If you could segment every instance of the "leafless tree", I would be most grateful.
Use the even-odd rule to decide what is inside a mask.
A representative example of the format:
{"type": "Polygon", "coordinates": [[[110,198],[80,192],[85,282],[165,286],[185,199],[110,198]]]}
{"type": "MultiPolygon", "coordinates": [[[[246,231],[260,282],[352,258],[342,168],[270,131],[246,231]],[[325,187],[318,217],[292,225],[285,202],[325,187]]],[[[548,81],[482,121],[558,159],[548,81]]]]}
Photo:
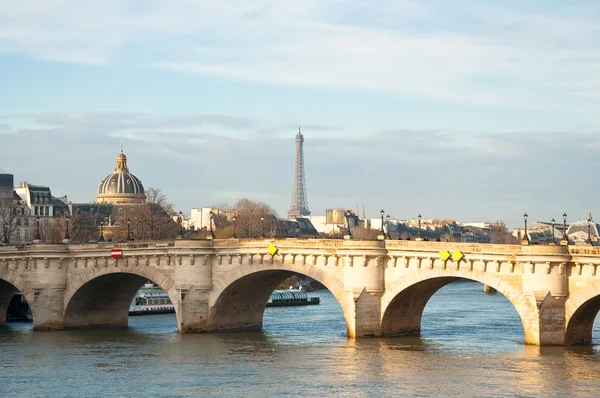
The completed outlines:
{"type": "Polygon", "coordinates": [[[85,243],[98,240],[99,236],[99,231],[98,226],[102,218],[102,216],[99,211],[99,207],[97,207],[95,211],[90,212],[77,209],[71,218],[69,226],[69,233],[72,243],[85,243]]]}
{"type": "Polygon", "coordinates": [[[54,219],[47,219],[39,220],[40,235],[42,242],[52,244],[61,243],[65,237],[66,233],[66,221],[64,217],[54,219]]]}
{"type": "Polygon", "coordinates": [[[17,231],[19,215],[17,214],[18,202],[14,197],[10,196],[0,197],[0,219],[1,223],[0,227],[2,234],[2,242],[10,243],[14,241],[15,237],[15,232],[17,231]]]}
{"type": "Polygon", "coordinates": [[[364,240],[377,240],[379,235],[381,235],[381,231],[380,230],[364,228],[362,227],[357,227],[352,230],[352,235],[353,239],[364,240]]]}
{"type": "Polygon", "coordinates": [[[232,206],[225,204],[216,205],[211,207],[218,210],[213,213],[213,227],[216,238],[229,238],[234,236],[234,222],[235,224],[235,235],[239,238],[257,238],[263,236],[272,236],[277,231],[277,221],[278,217],[277,212],[268,205],[264,203],[250,200],[246,198],[242,198],[232,206]],[[235,216],[235,223],[233,219],[235,216]]]}
{"type": "Polygon", "coordinates": [[[236,236],[243,237],[254,238],[264,236],[271,236],[277,230],[277,220],[278,216],[275,210],[265,203],[252,201],[246,198],[239,200],[233,207],[234,214],[236,218],[236,236]]]}

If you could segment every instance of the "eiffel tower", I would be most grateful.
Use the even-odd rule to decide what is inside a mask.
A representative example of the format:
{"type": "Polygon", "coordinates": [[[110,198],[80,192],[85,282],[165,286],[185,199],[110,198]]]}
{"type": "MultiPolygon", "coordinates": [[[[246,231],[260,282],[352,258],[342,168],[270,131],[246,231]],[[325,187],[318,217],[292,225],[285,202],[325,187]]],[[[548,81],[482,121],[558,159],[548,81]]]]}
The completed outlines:
{"type": "Polygon", "coordinates": [[[304,161],[303,147],[304,139],[299,126],[298,133],[296,136],[296,146],[295,165],[294,180],[292,196],[291,206],[288,212],[288,217],[291,218],[306,216],[311,214],[308,207],[305,178],[304,161]]]}

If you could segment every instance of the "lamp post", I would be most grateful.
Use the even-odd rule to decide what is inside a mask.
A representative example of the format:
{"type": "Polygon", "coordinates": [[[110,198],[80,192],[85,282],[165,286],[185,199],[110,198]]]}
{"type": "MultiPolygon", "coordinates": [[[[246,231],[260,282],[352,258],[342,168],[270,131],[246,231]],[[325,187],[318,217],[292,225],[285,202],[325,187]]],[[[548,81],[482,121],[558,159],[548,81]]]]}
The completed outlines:
{"type": "Polygon", "coordinates": [[[237,238],[236,231],[236,218],[234,215],[232,219],[233,221],[233,238],[237,238]]]}
{"type": "Polygon", "coordinates": [[[184,217],[182,211],[180,211],[178,215],[178,218],[180,230],[180,234],[183,239],[184,234],[183,221],[184,217]]]}
{"type": "Polygon", "coordinates": [[[383,209],[380,211],[381,217],[381,235],[383,235],[385,240],[384,223],[384,215],[385,213],[383,209]]]}
{"type": "Polygon", "coordinates": [[[40,239],[41,241],[40,228],[40,218],[38,215],[36,218],[36,235],[35,240],[39,241],[40,239]]]}
{"type": "Polygon", "coordinates": [[[522,240],[522,244],[529,244],[529,239],[527,231],[527,227],[528,215],[527,213],[524,213],[523,218],[524,216],[524,236],[522,240]]]}
{"type": "Polygon", "coordinates": [[[561,243],[561,244],[568,245],[567,225],[567,214],[565,213],[563,213],[563,239],[561,243]]]}
{"type": "Polygon", "coordinates": [[[127,221],[127,241],[131,241],[133,240],[131,236],[131,221],[129,218],[127,221]]]}
{"type": "Polygon", "coordinates": [[[551,221],[552,225],[552,240],[550,244],[551,245],[556,245],[555,240],[555,220],[553,217],[551,221]]]}
{"type": "Polygon", "coordinates": [[[261,238],[265,238],[264,229],[264,216],[261,216],[260,221],[261,219],[261,238]]]}
{"type": "Polygon", "coordinates": [[[592,245],[591,232],[592,218],[591,213],[590,213],[587,220],[588,224],[588,244],[592,245]]]}
{"type": "Polygon", "coordinates": [[[9,242],[9,235],[8,237],[9,226],[8,222],[5,222],[4,227],[4,243],[8,244],[9,242]]]}
{"type": "Polygon", "coordinates": [[[390,230],[390,217],[389,213],[386,217],[387,231],[387,235],[388,239],[391,239],[390,230]]]}
{"type": "Polygon", "coordinates": [[[345,212],[344,210],[344,215],[346,219],[348,230],[348,235],[350,238],[352,237],[350,225],[349,219],[350,221],[350,211],[346,210],[345,212]]]}
{"type": "Polygon", "coordinates": [[[418,240],[421,241],[422,239],[421,223],[422,217],[419,213],[418,218],[418,240]]]}
{"type": "Polygon", "coordinates": [[[209,212],[209,216],[210,230],[211,238],[215,239],[215,236],[213,228],[213,220],[214,214],[212,210],[210,211],[209,212]]]}
{"type": "Polygon", "coordinates": [[[69,232],[69,227],[70,217],[67,215],[65,219],[66,221],[66,231],[65,240],[70,240],[71,238],[69,232]]]}
{"type": "Polygon", "coordinates": [[[104,221],[101,221],[100,224],[100,233],[99,242],[103,242],[105,241],[103,233],[104,221]]]}

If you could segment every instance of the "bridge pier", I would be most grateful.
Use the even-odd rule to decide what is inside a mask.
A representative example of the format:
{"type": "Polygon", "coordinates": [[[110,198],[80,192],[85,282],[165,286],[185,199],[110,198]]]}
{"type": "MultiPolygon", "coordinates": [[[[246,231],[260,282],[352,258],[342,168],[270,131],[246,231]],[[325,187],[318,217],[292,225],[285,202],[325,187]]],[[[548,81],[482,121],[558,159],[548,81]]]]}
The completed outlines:
{"type": "Polygon", "coordinates": [[[64,320],[63,305],[66,288],[62,287],[51,287],[47,286],[42,288],[36,288],[35,291],[34,302],[32,307],[32,311],[34,315],[33,324],[33,331],[47,331],[60,330],[64,328],[64,320]]]}

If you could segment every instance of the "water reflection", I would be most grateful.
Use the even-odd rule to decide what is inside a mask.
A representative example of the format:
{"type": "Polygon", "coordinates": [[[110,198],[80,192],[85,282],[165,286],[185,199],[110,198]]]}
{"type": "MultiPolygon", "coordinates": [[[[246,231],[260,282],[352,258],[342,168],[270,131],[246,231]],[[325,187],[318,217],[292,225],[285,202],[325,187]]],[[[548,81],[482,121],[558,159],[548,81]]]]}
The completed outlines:
{"type": "Polygon", "coordinates": [[[318,292],[323,302],[318,306],[299,308],[266,308],[263,332],[204,334],[180,334],[176,332],[176,320],[173,314],[131,318],[128,329],[80,330],[32,334],[30,324],[16,324],[0,327],[0,373],[4,376],[0,388],[0,396],[14,396],[16,391],[26,391],[27,395],[108,396],[140,395],[191,396],[205,394],[210,396],[287,395],[322,396],[511,396],[596,396],[600,388],[596,376],[600,371],[600,346],[567,347],[536,347],[523,345],[522,325],[512,305],[500,295],[484,296],[480,284],[460,283],[448,286],[434,296],[424,311],[422,335],[385,339],[346,339],[342,312],[334,298],[326,292],[318,292]]]}

